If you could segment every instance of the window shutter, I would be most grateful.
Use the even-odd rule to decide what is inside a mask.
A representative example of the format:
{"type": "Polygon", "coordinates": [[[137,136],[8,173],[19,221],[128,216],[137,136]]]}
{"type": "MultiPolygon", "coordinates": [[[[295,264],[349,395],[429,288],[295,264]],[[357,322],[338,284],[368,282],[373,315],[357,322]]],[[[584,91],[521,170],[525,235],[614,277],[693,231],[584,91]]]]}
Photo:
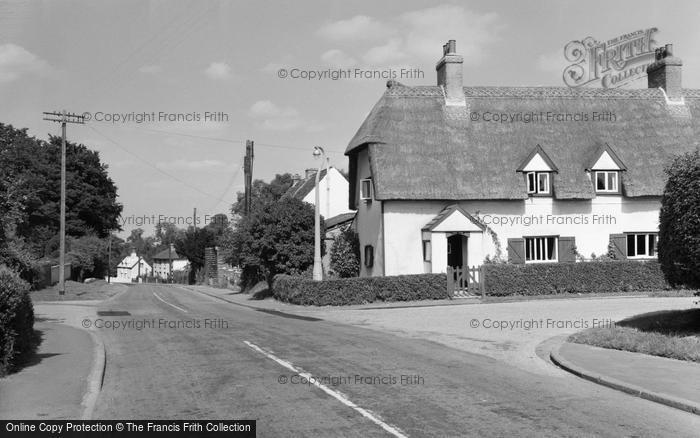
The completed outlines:
{"type": "Polygon", "coordinates": [[[575,245],[575,237],[558,237],[558,250],[559,262],[576,262],[575,245]]]}
{"type": "Polygon", "coordinates": [[[516,264],[525,264],[525,238],[513,238],[508,240],[508,262],[516,264]]]}
{"type": "Polygon", "coordinates": [[[626,248],[627,242],[627,238],[625,234],[610,234],[610,242],[611,242],[614,255],[614,258],[618,260],[625,260],[627,257],[627,252],[626,248]]]}

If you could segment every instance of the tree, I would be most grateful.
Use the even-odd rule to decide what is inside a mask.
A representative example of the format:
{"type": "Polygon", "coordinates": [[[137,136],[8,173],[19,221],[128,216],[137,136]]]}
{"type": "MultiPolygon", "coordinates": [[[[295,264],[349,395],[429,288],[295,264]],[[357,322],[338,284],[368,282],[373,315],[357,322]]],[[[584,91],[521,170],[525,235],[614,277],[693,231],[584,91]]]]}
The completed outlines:
{"type": "MultiPolygon", "coordinates": [[[[292,175],[288,173],[283,174],[277,174],[271,182],[267,183],[262,180],[254,180],[252,184],[252,209],[261,206],[280,200],[294,183],[292,175]]],[[[243,215],[245,208],[244,194],[240,192],[237,195],[237,202],[233,204],[231,212],[235,216],[243,215]]]]}
{"type": "Polygon", "coordinates": [[[658,254],[662,269],[669,283],[673,285],[686,285],[690,287],[700,287],[700,150],[678,156],[666,170],[668,178],[661,201],[658,254]]]}
{"type": "Polygon", "coordinates": [[[67,255],[67,261],[71,263],[73,271],[77,270],[78,281],[83,281],[84,278],[91,277],[102,278],[107,271],[108,266],[108,238],[101,239],[94,235],[88,235],[77,238],[70,238],[67,243],[68,250],[67,255]]]}
{"type": "Polygon", "coordinates": [[[184,235],[183,237],[175,242],[175,246],[177,254],[187,258],[190,264],[190,284],[194,283],[197,271],[201,269],[204,265],[205,259],[205,248],[215,246],[216,242],[216,237],[208,228],[197,228],[191,227],[184,235]]]}
{"type": "MultiPolygon", "coordinates": [[[[297,199],[290,197],[283,197],[277,201],[260,205],[252,210],[251,214],[238,220],[230,240],[226,242],[228,253],[232,254],[230,261],[238,264],[243,268],[242,287],[252,287],[257,281],[265,280],[271,288],[275,274],[299,274],[309,269],[314,263],[314,207],[297,199]]],[[[322,233],[325,225],[321,221],[322,233]]]]}
{"type": "Polygon", "coordinates": [[[341,278],[358,277],[360,269],[360,249],[359,238],[356,232],[352,229],[348,228],[336,236],[333,240],[332,246],[330,250],[330,266],[332,271],[341,278]]]}
{"type": "Polygon", "coordinates": [[[124,256],[128,255],[129,252],[134,251],[140,256],[144,258],[147,263],[151,264],[153,256],[156,254],[157,250],[156,238],[152,236],[143,237],[144,230],[140,228],[132,229],[130,236],[126,240],[127,246],[126,244],[124,256]]]}
{"type": "MultiPolygon", "coordinates": [[[[0,207],[4,233],[9,226],[17,238],[24,238],[35,257],[43,257],[47,243],[58,234],[60,219],[60,159],[61,137],[50,136],[49,142],[41,141],[27,135],[26,129],[16,129],[11,126],[0,123],[0,207]]],[[[98,152],[90,150],[85,145],[66,142],[66,235],[78,237],[88,234],[94,234],[101,238],[106,237],[111,231],[119,229],[118,218],[123,208],[117,201],[116,186],[107,174],[107,166],[101,162],[98,152]]]]}

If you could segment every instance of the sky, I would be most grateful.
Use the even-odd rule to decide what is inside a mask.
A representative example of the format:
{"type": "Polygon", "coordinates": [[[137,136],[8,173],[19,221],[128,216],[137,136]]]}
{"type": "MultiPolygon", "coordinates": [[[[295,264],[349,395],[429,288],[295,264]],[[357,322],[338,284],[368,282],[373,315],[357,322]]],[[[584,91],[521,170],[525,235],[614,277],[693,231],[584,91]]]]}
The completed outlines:
{"type": "MultiPolygon", "coordinates": [[[[228,213],[238,191],[243,191],[243,159],[246,139],[255,141],[254,178],[268,181],[281,172],[300,173],[319,164],[312,155],[314,145],[323,147],[335,168],[348,169],[344,149],[386,87],[387,75],[407,73],[394,79],[407,85],[436,85],[435,65],[447,40],[456,39],[458,53],[464,57],[464,86],[563,86],[564,45],[589,36],[602,41],[641,29],[657,27],[654,39],[658,45],[673,43],[675,55],[683,59],[683,87],[700,89],[700,2],[694,1],[527,1],[214,1],[210,0],[26,1],[0,0],[0,122],[23,128],[41,140],[60,133],[60,125],[42,120],[42,111],[62,110],[91,116],[88,124],[68,126],[68,139],[98,151],[118,189],[118,201],[123,204],[122,237],[138,226],[150,233],[159,217],[185,227],[196,207],[200,226],[216,213],[228,213]],[[359,69],[361,77],[330,78],[332,72],[359,69]]],[[[629,86],[646,87],[644,77],[629,86]]]]}

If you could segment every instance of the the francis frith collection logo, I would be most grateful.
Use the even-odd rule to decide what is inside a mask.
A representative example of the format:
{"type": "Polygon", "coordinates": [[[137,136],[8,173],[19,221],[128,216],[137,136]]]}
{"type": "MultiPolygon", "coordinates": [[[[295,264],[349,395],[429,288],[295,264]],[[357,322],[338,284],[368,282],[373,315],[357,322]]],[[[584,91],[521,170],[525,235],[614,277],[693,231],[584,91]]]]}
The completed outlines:
{"type": "Polygon", "coordinates": [[[579,41],[571,41],[565,46],[564,53],[567,61],[573,63],[564,69],[563,78],[566,85],[573,88],[585,86],[601,86],[605,88],[617,88],[646,75],[646,69],[648,65],[654,62],[655,42],[652,35],[657,32],[658,28],[650,28],[622,35],[604,42],[600,42],[589,36],[579,41]]]}

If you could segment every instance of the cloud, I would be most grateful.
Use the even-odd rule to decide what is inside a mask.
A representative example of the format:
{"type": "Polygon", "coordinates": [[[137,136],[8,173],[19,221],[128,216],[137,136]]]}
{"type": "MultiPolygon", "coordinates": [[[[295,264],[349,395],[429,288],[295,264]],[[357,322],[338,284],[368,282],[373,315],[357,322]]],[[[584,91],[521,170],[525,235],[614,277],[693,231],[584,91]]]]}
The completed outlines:
{"type": "Polygon", "coordinates": [[[249,115],[254,119],[258,120],[258,126],[263,129],[274,131],[285,131],[289,130],[302,129],[307,132],[316,132],[324,129],[324,126],[312,121],[305,121],[294,107],[281,107],[268,100],[262,100],[254,103],[249,110],[249,115]]]}
{"type": "Polygon", "coordinates": [[[226,166],[225,162],[218,160],[189,160],[179,159],[174,161],[157,163],[157,167],[164,170],[183,171],[208,171],[220,169],[226,166]]]}
{"type": "Polygon", "coordinates": [[[358,15],[349,19],[325,23],[316,33],[317,35],[326,38],[337,41],[357,41],[361,39],[369,40],[387,37],[393,30],[387,27],[382,23],[374,18],[363,15],[358,15]]]}
{"type": "Polygon", "coordinates": [[[22,47],[11,43],[0,45],[0,83],[9,83],[28,75],[46,76],[54,70],[48,63],[22,47]]]}
{"type": "Polygon", "coordinates": [[[357,62],[354,58],[341,50],[337,49],[331,49],[321,55],[321,59],[329,66],[333,68],[338,68],[343,69],[355,66],[357,62]]]}
{"type": "Polygon", "coordinates": [[[144,65],[137,70],[140,72],[146,74],[156,74],[161,72],[162,71],[162,67],[157,65],[144,65]]]}
{"type": "Polygon", "coordinates": [[[209,66],[205,71],[205,74],[209,77],[213,79],[225,79],[231,76],[231,67],[227,63],[219,62],[212,62],[209,66]]]}
{"type": "Polygon", "coordinates": [[[478,64],[488,51],[492,42],[498,39],[505,26],[500,16],[494,13],[477,13],[458,5],[443,5],[434,7],[406,12],[394,18],[384,21],[365,16],[360,16],[325,24],[317,31],[318,35],[327,39],[340,46],[337,50],[344,50],[347,57],[362,59],[365,68],[374,68],[400,65],[414,67],[418,65],[434,64],[442,54],[441,46],[450,39],[456,40],[458,51],[464,58],[464,64],[478,64]]]}

